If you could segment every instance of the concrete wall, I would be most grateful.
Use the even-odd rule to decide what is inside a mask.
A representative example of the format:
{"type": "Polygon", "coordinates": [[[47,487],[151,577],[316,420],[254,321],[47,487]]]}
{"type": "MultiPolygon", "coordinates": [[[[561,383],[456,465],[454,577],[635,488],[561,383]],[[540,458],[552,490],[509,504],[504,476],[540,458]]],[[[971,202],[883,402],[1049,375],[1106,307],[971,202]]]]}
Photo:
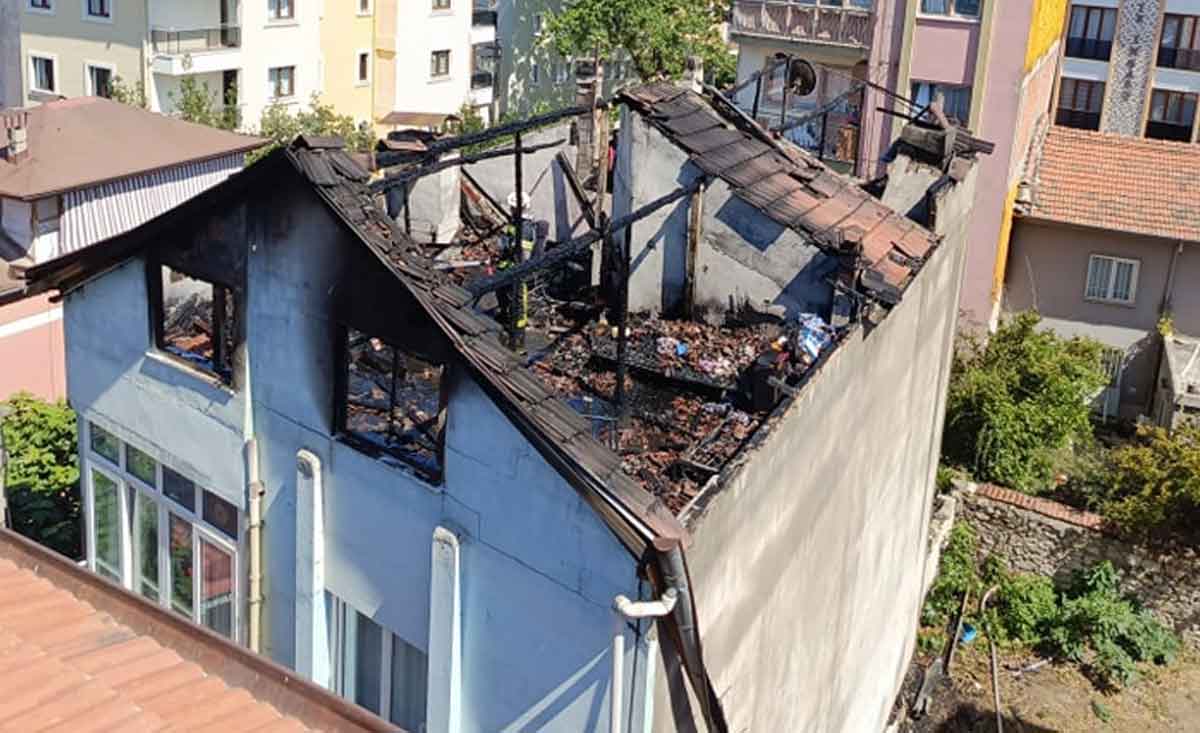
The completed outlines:
{"type": "Polygon", "coordinates": [[[395,38],[395,89],[392,109],[407,112],[456,114],[468,100],[472,62],[470,40],[472,4],[463,0],[451,3],[450,10],[431,10],[432,3],[402,3],[397,14],[397,24],[391,31],[395,38]],[[450,50],[450,75],[433,79],[430,73],[432,51],[450,50]]]}
{"type": "MultiPolygon", "coordinates": [[[[61,305],[49,303],[49,296],[37,296],[0,308],[0,364],[5,365],[0,371],[0,401],[19,391],[26,391],[48,400],[66,399],[65,363],[61,305]]],[[[0,258],[0,267],[6,264],[0,258]]]]}
{"type": "Polygon", "coordinates": [[[13,2],[20,10],[22,96],[25,104],[37,102],[30,94],[31,77],[30,54],[49,55],[56,58],[57,94],[70,97],[87,95],[86,64],[90,62],[114,67],[115,75],[132,84],[145,80],[144,57],[143,49],[147,27],[146,4],[113,2],[112,22],[84,19],[82,3],[69,0],[54,0],[52,12],[36,12],[23,2],[13,2]]]}
{"type": "MultiPolygon", "coordinates": [[[[942,209],[948,236],[888,318],[868,332],[857,327],[804,388],[803,393],[772,419],[766,438],[750,449],[685,519],[696,537],[688,555],[707,665],[733,731],[881,731],[908,663],[924,584],[926,539],[965,246],[965,231],[975,174],[942,209]]],[[[669,730],[669,705],[656,705],[656,730],[669,730]]]]}
{"type": "MultiPolygon", "coordinates": [[[[790,313],[827,310],[833,296],[824,280],[833,264],[800,234],[778,225],[734,195],[723,181],[714,181],[704,193],[702,234],[696,254],[695,295],[698,306],[726,310],[732,302],[772,303],[785,305],[790,313]]],[[[684,299],[691,199],[683,199],[650,215],[632,226],[632,275],[630,281],[630,307],[635,310],[672,311],[680,308],[684,299]]],[[[613,216],[617,219],[635,208],[693,182],[702,172],[688,161],[688,156],[641,117],[624,109],[622,113],[622,134],[618,146],[613,188],[613,216]]]]}
{"type": "Polygon", "coordinates": [[[22,102],[22,86],[20,31],[20,17],[21,9],[15,2],[0,3],[0,108],[20,106],[22,102]]]}

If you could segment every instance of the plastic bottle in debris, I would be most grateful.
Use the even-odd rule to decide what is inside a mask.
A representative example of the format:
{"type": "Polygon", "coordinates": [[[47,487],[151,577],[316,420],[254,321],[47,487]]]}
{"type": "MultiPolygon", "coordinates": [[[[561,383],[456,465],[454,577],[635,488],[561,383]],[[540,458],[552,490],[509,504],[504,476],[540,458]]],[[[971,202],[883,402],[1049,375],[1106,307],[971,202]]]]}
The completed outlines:
{"type": "Polygon", "coordinates": [[[797,321],[798,329],[796,344],[802,358],[810,364],[816,361],[820,356],[833,342],[833,329],[820,316],[810,313],[803,313],[798,316],[797,321]]]}

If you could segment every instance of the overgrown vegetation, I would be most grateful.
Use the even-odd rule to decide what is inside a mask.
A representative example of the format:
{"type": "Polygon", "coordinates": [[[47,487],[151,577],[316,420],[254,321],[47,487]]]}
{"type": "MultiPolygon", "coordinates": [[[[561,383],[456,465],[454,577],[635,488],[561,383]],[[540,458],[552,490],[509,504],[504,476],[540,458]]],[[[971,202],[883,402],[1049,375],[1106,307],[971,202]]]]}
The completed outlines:
{"type": "Polygon", "coordinates": [[[110,83],[110,98],[115,101],[144,109],[148,107],[148,101],[143,83],[139,81],[132,84],[128,83],[120,76],[114,76],[110,83]]]}
{"type": "Polygon", "coordinates": [[[26,393],[19,393],[0,405],[11,411],[2,424],[4,443],[7,456],[6,474],[8,503],[14,529],[27,537],[73,559],[78,559],[82,554],[81,531],[81,508],[76,436],[76,415],[64,402],[48,403],[26,393]]]}
{"type": "Polygon", "coordinates": [[[1091,440],[1090,402],[1107,381],[1101,366],[1101,346],[1093,340],[1063,339],[1051,332],[1038,330],[1040,316],[1028,311],[1006,321],[985,341],[977,336],[965,336],[956,352],[947,402],[943,455],[950,462],[966,468],[979,480],[993,482],[1031,493],[1047,489],[1053,482],[1056,457],[1073,446],[1091,440]]]}
{"type": "Polygon", "coordinates": [[[324,103],[314,94],[307,109],[302,109],[294,112],[284,105],[273,104],[264,111],[258,132],[261,136],[269,139],[270,144],[247,155],[247,163],[251,164],[264,157],[276,148],[288,145],[299,135],[336,136],[344,139],[348,151],[367,152],[374,148],[376,140],[374,133],[368,124],[357,124],[351,116],[338,114],[331,105],[324,103]]]}
{"type": "Polygon", "coordinates": [[[185,76],[181,78],[178,91],[170,90],[167,95],[179,118],[186,121],[226,130],[235,130],[241,127],[240,111],[237,102],[237,88],[226,89],[225,100],[221,101],[216,91],[212,90],[207,82],[198,82],[194,76],[185,76]]]}
{"type": "Polygon", "coordinates": [[[1101,469],[1096,471],[1090,480],[1098,488],[1097,507],[1106,517],[1131,534],[1168,534],[1193,539],[1200,537],[1200,426],[1182,426],[1170,432],[1158,427],[1143,426],[1139,428],[1137,441],[1119,446],[1109,451],[1101,469]]]}
{"type": "Polygon", "coordinates": [[[645,82],[663,77],[678,78],[683,74],[689,55],[703,58],[707,75],[722,84],[734,76],[736,63],[720,33],[720,26],[728,17],[731,0],[572,0],[548,21],[546,31],[549,44],[563,57],[612,59],[618,49],[625,49],[638,76],[645,82]]]}
{"type": "Polygon", "coordinates": [[[941,560],[941,568],[928,596],[922,615],[921,647],[930,652],[946,639],[943,632],[956,618],[964,591],[970,591],[967,620],[983,627],[996,643],[1029,647],[1048,657],[1080,664],[1101,689],[1118,689],[1132,684],[1137,678],[1139,663],[1169,664],[1180,649],[1177,637],[1130,597],[1121,593],[1118,576],[1111,563],[1106,561],[1080,572],[1067,587],[1057,588],[1047,577],[1009,572],[1002,559],[993,555],[979,563],[977,537],[968,524],[960,523],[954,527],[941,560]],[[999,587],[985,617],[979,618],[978,601],[990,586],[999,587]]]}

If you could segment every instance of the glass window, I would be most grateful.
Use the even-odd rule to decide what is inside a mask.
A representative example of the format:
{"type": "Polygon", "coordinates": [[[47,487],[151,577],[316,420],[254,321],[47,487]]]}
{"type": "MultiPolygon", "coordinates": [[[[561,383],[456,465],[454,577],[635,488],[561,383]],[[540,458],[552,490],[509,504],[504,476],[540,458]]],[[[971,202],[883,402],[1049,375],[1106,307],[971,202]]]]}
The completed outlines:
{"type": "Polygon", "coordinates": [[[170,557],[170,578],[171,586],[170,603],[173,610],[190,619],[194,619],[193,559],[192,524],[170,513],[168,526],[170,557]]]}
{"type": "Polygon", "coordinates": [[[951,15],[965,17],[979,17],[981,0],[922,0],[921,13],[932,15],[951,15]]]}
{"type": "Polygon", "coordinates": [[[31,58],[32,74],[33,77],[31,86],[34,91],[49,92],[56,92],[56,78],[53,58],[34,56],[31,58]]]}
{"type": "Polygon", "coordinates": [[[295,92],[294,82],[295,70],[295,66],[286,66],[284,67],[277,67],[269,69],[269,95],[274,98],[285,98],[293,96],[295,92]]]}
{"type": "Polygon", "coordinates": [[[127,443],[125,447],[126,461],[126,470],[135,477],[151,487],[157,487],[157,479],[156,474],[157,462],[147,454],[127,443]]]}
{"type": "Polygon", "coordinates": [[[93,469],[91,473],[93,494],[95,550],[95,563],[97,572],[102,575],[118,582],[123,582],[121,542],[122,533],[119,488],[116,482],[100,471],[93,469]]]}
{"type": "Polygon", "coordinates": [[[114,435],[93,423],[89,422],[89,431],[91,450],[97,454],[107,459],[114,464],[119,464],[121,443],[114,435]]]}
{"type": "Polygon", "coordinates": [[[163,466],[163,493],[191,512],[196,512],[196,488],[194,483],[190,480],[177,473],[168,467],[163,466]]]}
{"type": "Polygon", "coordinates": [[[381,701],[382,648],[383,632],[379,625],[365,615],[357,613],[357,633],[355,653],[355,702],[377,714],[381,713],[380,707],[381,701]]]}
{"type": "Polygon", "coordinates": [[[435,51],[431,54],[431,68],[430,72],[432,77],[443,77],[449,75],[450,71],[450,50],[441,50],[435,51]]]}
{"type": "Polygon", "coordinates": [[[1089,264],[1085,294],[1086,299],[1131,304],[1135,301],[1137,280],[1140,263],[1135,260],[1096,255],[1089,257],[1089,264]]]}
{"type": "Polygon", "coordinates": [[[447,10],[451,8],[451,0],[432,0],[432,8],[435,10],[447,10]]]}
{"type": "Polygon", "coordinates": [[[233,599],[235,578],[233,559],[232,555],[206,540],[200,539],[200,546],[202,569],[200,595],[201,593],[201,624],[231,639],[233,635],[233,599]]]}
{"type": "Polygon", "coordinates": [[[365,52],[360,52],[358,55],[357,78],[359,82],[366,82],[369,78],[369,54],[365,52]]]}
{"type": "Polygon", "coordinates": [[[232,540],[236,541],[238,537],[238,511],[237,507],[211,492],[204,489],[203,494],[203,520],[219,530],[232,540]]]}
{"type": "Polygon", "coordinates": [[[1192,141],[1192,131],[1196,113],[1197,94],[1162,90],[1152,90],[1150,113],[1145,132],[1145,137],[1152,138],[1188,142],[1192,141]]]}
{"type": "Polygon", "coordinates": [[[1114,8],[1091,7],[1084,5],[1074,5],[1071,10],[1067,39],[1066,56],[1107,61],[1111,55],[1117,12],[1114,8]]]}
{"type": "Polygon", "coordinates": [[[90,93],[94,96],[106,98],[111,98],[112,69],[105,67],[89,65],[88,70],[90,93]]]}
{"type": "Polygon", "coordinates": [[[110,18],[111,14],[110,0],[87,0],[87,15],[91,17],[110,18]]]}
{"type": "Polygon", "coordinates": [[[1073,128],[1099,130],[1104,93],[1104,82],[1068,78],[1064,78],[1061,83],[1056,116],[1056,124],[1073,128]]]}
{"type": "Polygon", "coordinates": [[[948,118],[961,124],[968,124],[969,120],[972,101],[972,88],[968,86],[955,86],[923,82],[914,82],[912,86],[912,98],[919,109],[928,106],[941,95],[943,99],[943,111],[948,118]]]}
{"type": "Polygon", "coordinates": [[[159,536],[158,531],[158,504],[152,497],[139,491],[135,492],[134,545],[136,576],[136,589],[138,593],[157,602],[160,600],[158,557],[159,536]]]}
{"type": "Polygon", "coordinates": [[[294,9],[293,0],[268,0],[269,19],[274,20],[284,20],[294,18],[294,9]]]}
{"type": "Polygon", "coordinates": [[[424,729],[425,721],[427,686],[427,655],[393,634],[390,689],[391,689],[389,719],[394,723],[407,730],[415,731],[424,729]]]}
{"type": "Polygon", "coordinates": [[[1200,71],[1200,19],[1195,15],[1165,15],[1158,54],[1157,65],[1161,67],[1177,68],[1200,71]]]}

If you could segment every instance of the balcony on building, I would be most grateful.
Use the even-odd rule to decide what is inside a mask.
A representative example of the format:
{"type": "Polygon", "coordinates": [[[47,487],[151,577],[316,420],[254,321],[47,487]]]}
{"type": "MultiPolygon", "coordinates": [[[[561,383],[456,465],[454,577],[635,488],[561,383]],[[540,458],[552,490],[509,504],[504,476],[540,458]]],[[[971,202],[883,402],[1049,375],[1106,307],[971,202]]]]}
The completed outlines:
{"type": "Polygon", "coordinates": [[[869,49],[872,39],[872,11],[874,0],[820,0],[820,4],[815,0],[735,0],[731,28],[733,34],[769,39],[861,49],[869,49]]]}
{"type": "Polygon", "coordinates": [[[470,34],[470,40],[473,45],[478,44],[493,43],[496,37],[497,17],[497,12],[495,0],[475,0],[473,7],[472,20],[472,26],[470,34]]]}
{"type": "Polygon", "coordinates": [[[473,107],[491,105],[494,97],[495,75],[500,56],[500,50],[499,45],[493,42],[473,45],[470,101],[473,107]]]}
{"type": "Polygon", "coordinates": [[[238,21],[240,9],[237,0],[166,0],[150,4],[150,39],[153,73],[173,76],[226,71],[239,68],[241,64],[241,28],[238,21]]]}

